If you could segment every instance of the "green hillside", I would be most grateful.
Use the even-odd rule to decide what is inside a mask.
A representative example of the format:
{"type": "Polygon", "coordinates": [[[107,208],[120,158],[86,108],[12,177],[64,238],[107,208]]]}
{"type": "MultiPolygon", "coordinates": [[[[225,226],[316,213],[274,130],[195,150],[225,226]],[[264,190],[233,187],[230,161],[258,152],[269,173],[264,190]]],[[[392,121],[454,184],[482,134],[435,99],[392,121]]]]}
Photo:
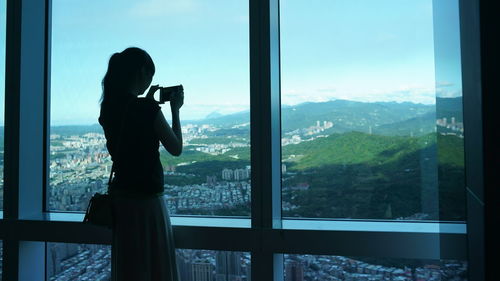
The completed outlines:
{"type": "Polygon", "coordinates": [[[334,134],[324,138],[319,138],[313,141],[305,142],[298,144],[285,146],[282,151],[283,159],[292,164],[292,169],[298,170],[302,170],[329,165],[350,165],[354,164],[381,165],[397,161],[403,157],[428,147],[435,146],[438,141],[439,161],[440,164],[448,164],[463,167],[463,140],[455,136],[444,136],[433,134],[429,134],[418,137],[389,136],[373,135],[357,132],[342,134],[334,134]]]}
{"type": "Polygon", "coordinates": [[[391,219],[411,216],[418,213],[428,214],[428,219],[459,220],[465,219],[464,192],[463,140],[455,136],[444,136],[433,134],[417,137],[394,137],[371,135],[353,132],[345,134],[338,134],[308,142],[283,147],[283,154],[287,164],[287,169],[294,175],[285,177],[283,199],[298,207],[298,209],[283,212],[285,216],[300,217],[335,218],[391,219]],[[285,188],[306,182],[310,187],[307,191],[291,191],[285,188]]]}
{"type": "Polygon", "coordinates": [[[427,134],[435,131],[436,125],[436,116],[435,112],[429,112],[429,113],[395,123],[387,124],[372,128],[372,132],[375,134],[383,135],[412,136],[419,136],[427,134]]]}

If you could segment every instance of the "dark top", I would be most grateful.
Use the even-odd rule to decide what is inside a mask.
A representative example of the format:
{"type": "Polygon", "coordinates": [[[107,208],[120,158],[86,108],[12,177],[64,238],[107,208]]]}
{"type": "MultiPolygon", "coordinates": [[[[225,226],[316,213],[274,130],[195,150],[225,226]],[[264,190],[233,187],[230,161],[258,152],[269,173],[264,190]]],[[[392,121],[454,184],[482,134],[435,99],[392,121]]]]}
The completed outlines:
{"type": "Polygon", "coordinates": [[[146,194],[151,194],[163,192],[164,188],[163,169],[159,157],[159,139],[154,130],[154,122],[160,107],[154,100],[143,98],[137,98],[131,95],[127,99],[122,101],[118,104],[111,106],[104,104],[101,107],[101,114],[99,118],[99,122],[103,128],[107,141],[106,145],[114,164],[115,172],[115,176],[109,190],[119,190],[136,192],[146,194]]]}

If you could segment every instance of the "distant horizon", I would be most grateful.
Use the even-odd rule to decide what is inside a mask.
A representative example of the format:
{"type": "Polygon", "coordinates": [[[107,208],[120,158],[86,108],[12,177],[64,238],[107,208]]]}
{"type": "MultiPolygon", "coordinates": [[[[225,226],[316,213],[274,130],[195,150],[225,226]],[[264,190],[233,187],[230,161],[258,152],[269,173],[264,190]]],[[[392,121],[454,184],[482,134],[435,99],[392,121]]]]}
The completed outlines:
{"type": "MultiPolygon", "coordinates": [[[[401,104],[408,103],[417,105],[432,106],[436,104],[432,104],[416,103],[417,102],[405,101],[402,102],[398,101],[372,101],[374,102],[361,101],[342,99],[332,99],[327,101],[315,102],[304,102],[299,104],[287,105],[282,105],[282,107],[291,107],[298,106],[311,103],[325,103],[335,101],[345,101],[363,103],[394,103],[401,104]]],[[[221,114],[220,116],[213,118],[206,118],[206,117],[198,119],[187,119],[183,120],[181,119],[181,123],[186,122],[198,122],[207,119],[215,119],[221,117],[249,112],[249,110],[240,111],[226,114],[221,114]]],[[[52,127],[76,126],[88,126],[99,125],[97,118],[95,123],[76,123],[56,124],[50,126],[52,127]]],[[[457,97],[436,97],[442,99],[453,99],[462,98],[462,96],[457,97]]],[[[206,116],[219,112],[215,111],[206,116]]],[[[5,126],[1,125],[2,129],[5,126]]],[[[182,111],[181,113],[181,117],[182,119],[182,111]]]]}

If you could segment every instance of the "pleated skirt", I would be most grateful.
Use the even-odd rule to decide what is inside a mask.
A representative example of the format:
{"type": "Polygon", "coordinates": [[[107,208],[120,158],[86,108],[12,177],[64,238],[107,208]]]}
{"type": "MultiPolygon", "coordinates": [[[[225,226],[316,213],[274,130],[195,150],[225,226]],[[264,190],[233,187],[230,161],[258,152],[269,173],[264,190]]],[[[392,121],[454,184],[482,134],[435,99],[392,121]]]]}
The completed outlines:
{"type": "Polygon", "coordinates": [[[112,281],[179,281],[178,272],[175,256],[175,248],[172,229],[168,212],[166,201],[164,196],[135,197],[114,195],[113,200],[113,213],[114,217],[112,251],[112,281]]]}

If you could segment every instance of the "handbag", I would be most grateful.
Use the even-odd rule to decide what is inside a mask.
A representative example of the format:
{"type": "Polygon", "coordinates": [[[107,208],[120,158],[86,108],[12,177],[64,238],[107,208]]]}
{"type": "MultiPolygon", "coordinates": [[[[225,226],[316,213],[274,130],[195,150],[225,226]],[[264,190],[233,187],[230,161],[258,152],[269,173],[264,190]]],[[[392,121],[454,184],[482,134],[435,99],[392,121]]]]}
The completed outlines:
{"type": "Polygon", "coordinates": [[[83,222],[95,225],[109,227],[107,228],[112,228],[113,221],[112,210],[112,199],[109,193],[109,186],[111,183],[112,177],[114,170],[114,164],[113,164],[108,183],[108,192],[104,193],[95,193],[90,200],[86,210],[85,216],[83,222]]]}

